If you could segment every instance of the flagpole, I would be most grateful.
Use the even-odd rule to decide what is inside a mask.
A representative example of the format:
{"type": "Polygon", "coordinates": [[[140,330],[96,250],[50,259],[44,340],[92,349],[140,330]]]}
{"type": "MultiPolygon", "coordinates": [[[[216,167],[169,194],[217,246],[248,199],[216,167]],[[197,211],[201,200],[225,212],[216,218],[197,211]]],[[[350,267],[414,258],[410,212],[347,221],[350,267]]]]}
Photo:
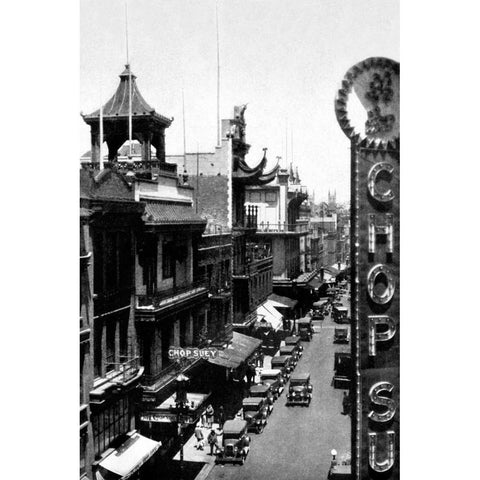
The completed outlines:
{"type": "Polygon", "coordinates": [[[217,59],[217,145],[220,146],[221,144],[221,136],[220,115],[220,65],[219,42],[219,33],[218,10],[218,2],[216,2],[216,34],[217,59]]]}
{"type": "Polygon", "coordinates": [[[128,77],[129,99],[128,129],[129,143],[129,159],[133,158],[132,157],[132,78],[130,65],[129,58],[129,52],[128,29],[128,9],[127,0],[125,0],[125,23],[126,45],[126,53],[127,59],[128,77]]]}
{"type": "Polygon", "coordinates": [[[186,137],[185,116],[185,110],[184,91],[182,87],[182,106],[183,126],[183,149],[184,167],[184,171],[186,171],[186,137]]]}

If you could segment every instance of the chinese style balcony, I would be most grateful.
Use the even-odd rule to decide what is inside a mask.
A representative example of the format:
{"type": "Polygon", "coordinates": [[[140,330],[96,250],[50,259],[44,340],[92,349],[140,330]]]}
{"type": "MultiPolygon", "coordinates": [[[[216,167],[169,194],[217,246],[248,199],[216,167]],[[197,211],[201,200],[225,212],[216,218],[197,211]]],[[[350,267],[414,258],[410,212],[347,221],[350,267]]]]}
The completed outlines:
{"type": "MultiPolygon", "coordinates": [[[[136,296],[136,310],[138,314],[143,314],[163,312],[187,306],[193,306],[208,299],[208,291],[207,284],[205,279],[201,279],[167,289],[155,291],[153,294],[136,296]]],[[[139,315],[136,320],[147,320],[143,315],[139,315]]]]}

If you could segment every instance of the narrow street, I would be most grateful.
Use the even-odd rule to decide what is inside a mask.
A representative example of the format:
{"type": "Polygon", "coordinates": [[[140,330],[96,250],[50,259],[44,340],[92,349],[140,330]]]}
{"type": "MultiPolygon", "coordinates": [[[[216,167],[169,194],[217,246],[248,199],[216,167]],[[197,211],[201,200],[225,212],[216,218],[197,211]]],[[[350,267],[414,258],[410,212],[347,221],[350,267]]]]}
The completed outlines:
{"type": "Polygon", "coordinates": [[[334,351],[350,351],[350,344],[332,344],[335,324],[329,315],[323,322],[315,321],[315,333],[311,342],[303,342],[304,352],[294,372],[310,372],[313,389],[313,398],[309,407],[295,406],[286,407],[286,389],[275,403],[273,412],[264,431],[259,435],[252,433],[251,449],[244,465],[216,465],[207,478],[211,480],[215,479],[290,480],[294,479],[311,480],[322,480],[327,478],[331,457],[330,451],[335,448],[339,455],[350,452],[350,416],[342,414],[342,404],[343,390],[334,389],[332,385],[334,358],[334,351]]]}

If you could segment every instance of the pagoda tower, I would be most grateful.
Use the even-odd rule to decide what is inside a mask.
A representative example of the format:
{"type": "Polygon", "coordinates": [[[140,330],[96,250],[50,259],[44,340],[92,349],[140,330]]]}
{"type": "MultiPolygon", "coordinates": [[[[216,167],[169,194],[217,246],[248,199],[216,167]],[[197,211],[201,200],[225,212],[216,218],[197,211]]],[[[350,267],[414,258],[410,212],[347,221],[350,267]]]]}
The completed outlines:
{"type": "Polygon", "coordinates": [[[100,149],[101,142],[106,141],[108,148],[108,162],[116,162],[119,148],[129,139],[129,115],[131,110],[132,122],[132,140],[137,140],[141,146],[141,156],[142,162],[149,162],[153,161],[165,163],[165,129],[169,127],[173,120],[157,113],[145,100],[141,94],[136,83],[136,77],[131,71],[128,63],[120,76],[120,82],[115,93],[102,108],[103,126],[103,139],[100,139],[100,108],[90,114],[82,115],[85,122],[91,127],[91,143],[92,163],[99,163],[100,149]],[[151,146],[156,148],[156,158],[151,159],[151,146]],[[131,109],[130,106],[130,93],[131,95],[131,109]]]}

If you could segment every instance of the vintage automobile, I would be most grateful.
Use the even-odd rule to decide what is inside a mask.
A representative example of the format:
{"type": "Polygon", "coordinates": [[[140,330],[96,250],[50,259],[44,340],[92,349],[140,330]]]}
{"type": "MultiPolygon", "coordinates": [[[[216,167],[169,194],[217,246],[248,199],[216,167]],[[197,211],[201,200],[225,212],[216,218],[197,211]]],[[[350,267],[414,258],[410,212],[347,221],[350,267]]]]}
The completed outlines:
{"type": "Polygon", "coordinates": [[[348,314],[348,308],[343,306],[334,306],[333,309],[333,320],[337,323],[342,324],[349,323],[348,314]]]}
{"type": "Polygon", "coordinates": [[[352,358],[350,353],[340,352],[335,352],[334,363],[334,371],[333,384],[334,388],[345,389],[349,389],[351,381],[353,370],[352,358]]]}
{"type": "Polygon", "coordinates": [[[243,419],[247,422],[247,427],[248,431],[254,431],[257,433],[261,433],[265,427],[267,423],[268,411],[267,403],[265,398],[257,397],[248,397],[243,399],[242,404],[243,415],[243,419]]]}
{"type": "Polygon", "coordinates": [[[313,331],[312,318],[310,317],[305,317],[298,320],[297,319],[297,324],[298,334],[302,340],[310,341],[311,340],[313,335],[313,331]]]}
{"type": "Polygon", "coordinates": [[[299,359],[297,352],[297,348],[293,345],[284,345],[286,346],[281,346],[279,350],[280,354],[281,355],[290,356],[291,358],[291,363],[293,369],[297,364],[299,359]]]}
{"type": "Polygon", "coordinates": [[[296,351],[297,355],[300,359],[303,353],[303,347],[301,344],[301,340],[299,336],[289,336],[285,338],[285,345],[293,345],[296,347],[296,351]]]}
{"type": "Polygon", "coordinates": [[[285,381],[283,376],[281,370],[277,369],[264,369],[260,375],[260,380],[262,384],[269,386],[273,395],[275,399],[279,397],[279,395],[283,392],[285,381]]]}
{"type": "Polygon", "coordinates": [[[316,309],[313,309],[311,316],[313,320],[323,320],[324,318],[324,314],[322,313],[322,309],[318,308],[314,308],[316,309]]]}
{"type": "Polygon", "coordinates": [[[310,382],[310,373],[295,373],[291,375],[290,381],[289,392],[288,392],[286,405],[294,405],[298,404],[307,406],[310,404],[312,397],[312,392],[313,388],[310,382]]]}
{"type": "Polygon", "coordinates": [[[285,382],[287,381],[293,369],[291,358],[289,355],[280,355],[278,356],[272,357],[271,361],[271,365],[272,369],[276,369],[280,370],[284,378],[285,382]]]}
{"type": "Polygon", "coordinates": [[[249,392],[249,397],[260,398],[266,399],[265,400],[268,414],[270,415],[273,410],[273,404],[275,399],[270,386],[266,384],[258,384],[250,387],[249,392]]]}
{"type": "Polygon", "coordinates": [[[334,338],[333,343],[349,343],[350,337],[349,328],[347,327],[335,327],[334,332],[334,338]]]}
{"type": "Polygon", "coordinates": [[[247,421],[240,419],[236,419],[232,420],[228,420],[224,423],[223,430],[223,436],[222,445],[216,456],[216,463],[238,463],[243,464],[249,452],[250,446],[250,438],[247,434],[247,421]]]}

